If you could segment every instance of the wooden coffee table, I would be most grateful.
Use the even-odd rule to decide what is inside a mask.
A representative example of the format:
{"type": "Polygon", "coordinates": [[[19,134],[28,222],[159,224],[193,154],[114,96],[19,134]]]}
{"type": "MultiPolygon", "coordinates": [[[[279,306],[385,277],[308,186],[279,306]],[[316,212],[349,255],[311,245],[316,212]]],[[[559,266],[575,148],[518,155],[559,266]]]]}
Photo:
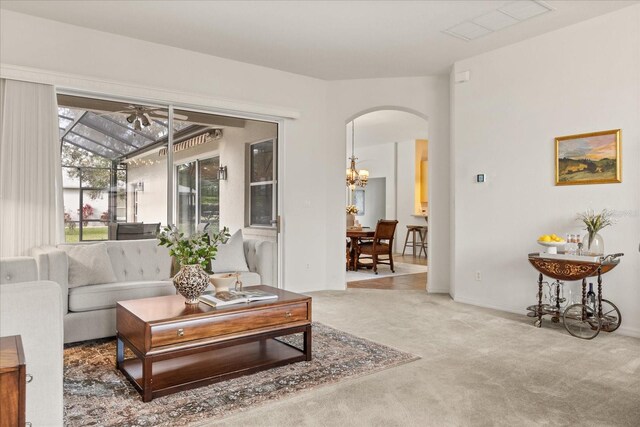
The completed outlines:
{"type": "Polygon", "coordinates": [[[183,297],[176,295],[118,302],[116,314],[117,332],[117,357],[116,366],[129,380],[141,394],[143,402],[148,402],[157,397],[282,365],[311,359],[311,297],[262,285],[246,288],[263,290],[278,295],[278,299],[214,308],[202,303],[195,305],[185,305],[183,297]],[[303,332],[303,350],[274,338],[303,332]],[[136,356],[125,360],[124,355],[125,346],[136,356]]]}

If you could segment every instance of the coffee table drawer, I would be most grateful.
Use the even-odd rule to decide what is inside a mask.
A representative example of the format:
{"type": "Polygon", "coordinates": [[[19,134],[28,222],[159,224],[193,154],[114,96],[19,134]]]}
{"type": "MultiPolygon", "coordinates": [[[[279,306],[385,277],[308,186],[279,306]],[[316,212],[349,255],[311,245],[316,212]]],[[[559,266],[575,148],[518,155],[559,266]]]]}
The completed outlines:
{"type": "Polygon", "coordinates": [[[296,303],[294,304],[286,305],[248,311],[236,312],[177,322],[172,322],[168,324],[159,324],[151,326],[151,348],[153,348],[207,338],[212,338],[262,328],[288,324],[309,319],[307,303],[296,303]]]}

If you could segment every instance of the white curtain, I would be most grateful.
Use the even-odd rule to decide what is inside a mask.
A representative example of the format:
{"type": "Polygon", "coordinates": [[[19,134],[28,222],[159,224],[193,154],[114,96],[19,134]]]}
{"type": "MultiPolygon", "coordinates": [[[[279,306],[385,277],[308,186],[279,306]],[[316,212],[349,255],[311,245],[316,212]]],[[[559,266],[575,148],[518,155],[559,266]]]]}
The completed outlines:
{"type": "Polygon", "coordinates": [[[53,86],[4,79],[0,79],[0,257],[29,255],[31,247],[45,245],[53,245],[64,241],[64,226],[62,192],[62,177],[56,94],[53,86]]]}

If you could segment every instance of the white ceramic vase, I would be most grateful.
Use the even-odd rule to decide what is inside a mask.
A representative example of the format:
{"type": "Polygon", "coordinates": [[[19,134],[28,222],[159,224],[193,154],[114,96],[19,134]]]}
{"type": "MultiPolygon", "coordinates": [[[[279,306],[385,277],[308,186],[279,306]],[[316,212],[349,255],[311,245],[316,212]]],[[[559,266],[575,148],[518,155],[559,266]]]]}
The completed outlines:
{"type": "Polygon", "coordinates": [[[215,289],[216,293],[221,292],[228,292],[230,288],[235,288],[238,277],[238,273],[220,273],[216,274],[209,275],[209,280],[215,289]]]}
{"type": "Polygon", "coordinates": [[[355,215],[353,214],[347,214],[347,219],[346,217],[347,223],[347,227],[353,227],[355,223],[355,215]]]}

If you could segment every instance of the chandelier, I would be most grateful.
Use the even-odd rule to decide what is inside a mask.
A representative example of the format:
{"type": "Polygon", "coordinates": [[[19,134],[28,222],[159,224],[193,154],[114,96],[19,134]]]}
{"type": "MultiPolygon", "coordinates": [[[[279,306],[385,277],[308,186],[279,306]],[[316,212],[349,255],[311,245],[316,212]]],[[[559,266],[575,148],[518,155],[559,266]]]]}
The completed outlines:
{"type": "Polygon", "coordinates": [[[354,134],[355,136],[354,127],[354,121],[352,121],[352,154],[350,158],[350,168],[346,170],[346,184],[350,189],[354,189],[357,186],[361,187],[365,187],[367,183],[369,175],[369,171],[364,169],[358,170],[356,167],[356,159],[354,152],[354,140],[355,142],[354,134]]]}

